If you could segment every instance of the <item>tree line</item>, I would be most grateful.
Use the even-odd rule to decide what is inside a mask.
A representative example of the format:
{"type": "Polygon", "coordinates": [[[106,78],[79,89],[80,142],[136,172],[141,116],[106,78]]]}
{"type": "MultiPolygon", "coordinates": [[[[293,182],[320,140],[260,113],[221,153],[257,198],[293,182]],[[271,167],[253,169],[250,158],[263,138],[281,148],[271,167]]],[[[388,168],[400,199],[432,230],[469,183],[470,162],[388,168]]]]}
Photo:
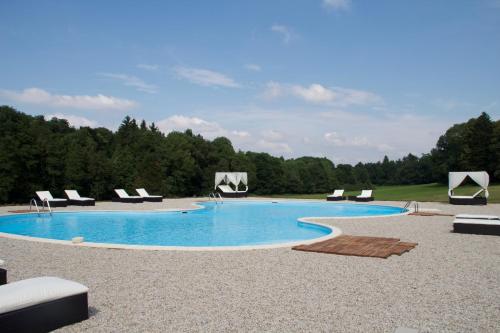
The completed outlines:
{"type": "Polygon", "coordinates": [[[328,158],[306,157],[287,159],[263,153],[235,151],[230,141],[224,137],[207,140],[189,130],[164,134],[153,123],[149,125],[144,121],[139,123],[127,115],[116,132],[105,128],[71,127],[66,120],[54,118],[46,121],[43,116],[31,116],[20,112],[9,106],[0,106],[0,203],[27,202],[39,190],[50,190],[54,195],[63,196],[64,189],[76,189],[83,195],[102,200],[113,198],[113,188],[124,188],[132,192],[134,188],[145,187],[148,191],[170,197],[195,196],[205,195],[213,190],[215,171],[248,171],[250,193],[259,194],[302,193],[327,193],[335,188],[358,189],[391,184],[418,184],[434,182],[447,182],[447,171],[470,170],[487,170],[493,180],[500,181],[500,121],[494,121],[485,113],[462,124],[454,125],[441,136],[432,151],[419,157],[411,154],[399,160],[389,160],[386,155],[382,161],[374,163],[342,164],[335,165],[328,158]]]}

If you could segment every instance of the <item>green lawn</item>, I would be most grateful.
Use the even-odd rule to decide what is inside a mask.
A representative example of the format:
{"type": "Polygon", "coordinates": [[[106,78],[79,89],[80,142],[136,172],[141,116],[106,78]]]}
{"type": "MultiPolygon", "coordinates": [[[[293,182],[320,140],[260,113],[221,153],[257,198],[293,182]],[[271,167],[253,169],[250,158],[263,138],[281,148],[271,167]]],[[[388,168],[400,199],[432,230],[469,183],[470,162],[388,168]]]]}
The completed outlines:
{"type": "MultiPolygon", "coordinates": [[[[373,188],[375,199],[385,201],[405,201],[409,200],[422,201],[448,202],[448,197],[447,193],[448,189],[447,185],[432,183],[433,184],[412,185],[377,186],[373,188]]],[[[321,199],[325,199],[327,194],[284,194],[282,195],[272,195],[272,197],[281,198],[321,199]]],[[[500,184],[493,184],[495,185],[490,185],[488,189],[490,194],[488,202],[493,202],[500,203],[500,184]]],[[[474,186],[460,186],[455,192],[456,195],[471,195],[480,189],[474,186]]],[[[350,192],[345,192],[345,195],[355,195],[361,192],[350,192]]]]}

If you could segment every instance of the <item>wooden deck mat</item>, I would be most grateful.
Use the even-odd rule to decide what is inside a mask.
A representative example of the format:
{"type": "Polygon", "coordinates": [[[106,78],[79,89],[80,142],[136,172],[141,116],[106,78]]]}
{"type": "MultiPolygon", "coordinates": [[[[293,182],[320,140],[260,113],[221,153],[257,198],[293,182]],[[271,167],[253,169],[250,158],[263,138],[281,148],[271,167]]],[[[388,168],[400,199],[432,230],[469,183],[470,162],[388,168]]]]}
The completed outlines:
{"type": "Polygon", "coordinates": [[[342,235],[337,237],[324,241],[307,245],[301,245],[293,247],[293,250],[344,255],[353,256],[371,257],[386,258],[394,254],[400,255],[414,248],[418,244],[416,243],[400,242],[400,240],[396,238],[386,238],[378,237],[358,236],[342,235]]]}
{"type": "Polygon", "coordinates": [[[416,216],[453,216],[455,215],[443,213],[431,212],[413,212],[407,215],[416,216]]]}

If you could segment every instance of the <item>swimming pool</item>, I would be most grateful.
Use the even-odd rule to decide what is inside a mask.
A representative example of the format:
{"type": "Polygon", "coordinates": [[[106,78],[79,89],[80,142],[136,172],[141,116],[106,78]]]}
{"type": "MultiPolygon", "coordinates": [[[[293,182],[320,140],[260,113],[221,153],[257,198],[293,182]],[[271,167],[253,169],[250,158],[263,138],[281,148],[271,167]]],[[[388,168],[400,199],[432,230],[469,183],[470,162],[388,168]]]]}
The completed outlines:
{"type": "Polygon", "coordinates": [[[126,211],[58,212],[51,214],[20,214],[0,217],[0,233],[63,241],[69,241],[75,237],[84,237],[85,242],[113,244],[128,246],[157,246],[194,248],[217,247],[256,247],[280,244],[288,244],[321,239],[332,236],[335,232],[335,228],[315,223],[309,223],[298,220],[307,217],[352,217],[402,214],[403,210],[397,207],[357,204],[345,204],[339,203],[286,201],[276,202],[248,201],[227,201],[222,204],[211,202],[198,203],[203,209],[184,211],[126,211]]]}

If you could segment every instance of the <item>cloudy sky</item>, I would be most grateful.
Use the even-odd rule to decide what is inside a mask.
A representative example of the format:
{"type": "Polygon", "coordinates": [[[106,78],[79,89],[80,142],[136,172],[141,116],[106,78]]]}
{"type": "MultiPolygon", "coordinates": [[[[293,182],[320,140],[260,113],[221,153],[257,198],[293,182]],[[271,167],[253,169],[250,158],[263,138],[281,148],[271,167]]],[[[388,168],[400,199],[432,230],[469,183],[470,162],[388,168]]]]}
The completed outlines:
{"type": "Polygon", "coordinates": [[[223,136],[230,138],[237,149],[269,152],[280,157],[325,156],[336,162],[378,161],[386,155],[392,158],[428,152],[442,132],[454,123],[462,122],[485,111],[498,120],[500,113],[500,0],[402,1],[398,0],[196,1],[88,1],[0,1],[0,104],[10,105],[26,113],[65,118],[75,126],[104,126],[115,130],[125,115],[155,123],[165,132],[190,128],[208,138],[223,136]]]}

